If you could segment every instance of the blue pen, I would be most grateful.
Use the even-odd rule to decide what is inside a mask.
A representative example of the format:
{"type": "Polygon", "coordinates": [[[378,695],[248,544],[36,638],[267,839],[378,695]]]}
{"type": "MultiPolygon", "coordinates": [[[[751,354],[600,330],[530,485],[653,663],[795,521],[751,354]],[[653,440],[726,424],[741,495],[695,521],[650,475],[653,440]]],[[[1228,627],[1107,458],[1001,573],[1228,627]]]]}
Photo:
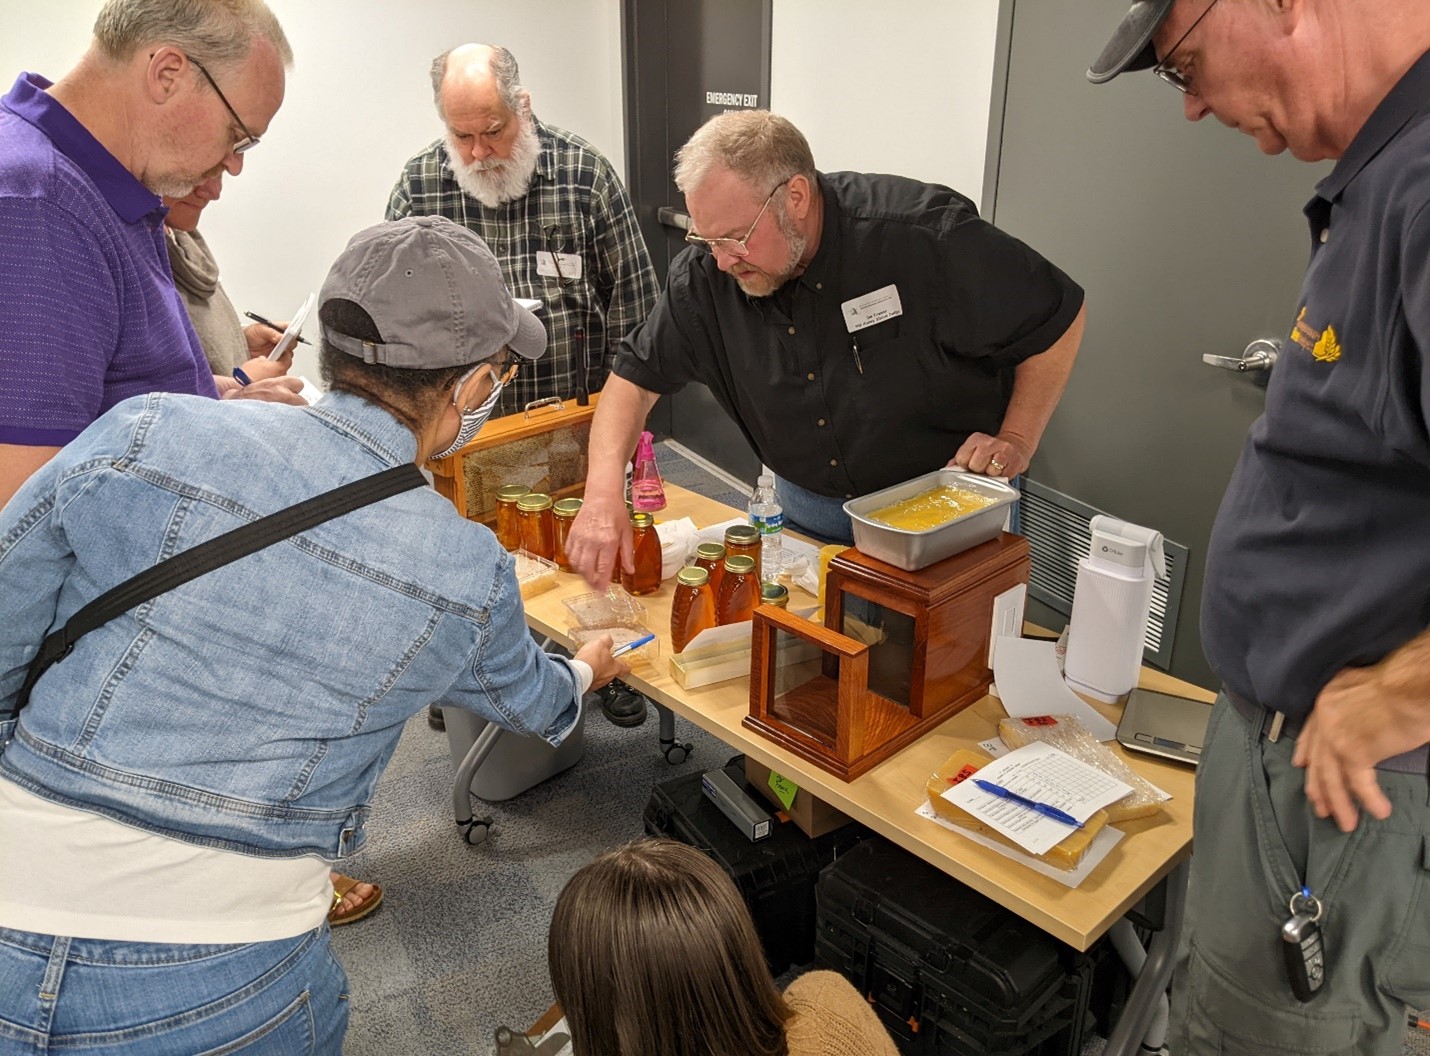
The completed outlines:
{"type": "Polygon", "coordinates": [[[247,386],[251,384],[251,380],[241,368],[235,368],[233,371],[233,378],[242,386],[247,386]]]}
{"type": "Polygon", "coordinates": [[[1036,801],[1020,795],[995,783],[981,779],[973,778],[974,783],[981,789],[1000,798],[1015,802],[1027,807],[1042,815],[1082,829],[1084,824],[1071,815],[1053,806],[1036,801]]]}
{"type": "Polygon", "coordinates": [[[614,649],[611,654],[613,658],[621,656],[630,651],[646,644],[654,640],[656,636],[654,633],[650,633],[645,636],[622,645],[614,649]]]}

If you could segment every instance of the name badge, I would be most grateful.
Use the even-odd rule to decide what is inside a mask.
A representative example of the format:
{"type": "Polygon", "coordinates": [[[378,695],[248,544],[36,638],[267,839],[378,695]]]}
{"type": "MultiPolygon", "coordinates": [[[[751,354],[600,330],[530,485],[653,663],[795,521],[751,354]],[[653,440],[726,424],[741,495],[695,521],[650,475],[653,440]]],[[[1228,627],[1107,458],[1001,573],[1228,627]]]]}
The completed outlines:
{"type": "Polygon", "coordinates": [[[852,333],[902,315],[902,306],[896,285],[892,284],[842,303],[841,307],[847,331],[852,333]]]}
{"type": "Polygon", "coordinates": [[[582,274],[582,259],[580,255],[572,253],[552,253],[548,251],[539,251],[535,253],[536,261],[536,269],[539,276],[555,278],[566,281],[580,279],[582,274]]]}

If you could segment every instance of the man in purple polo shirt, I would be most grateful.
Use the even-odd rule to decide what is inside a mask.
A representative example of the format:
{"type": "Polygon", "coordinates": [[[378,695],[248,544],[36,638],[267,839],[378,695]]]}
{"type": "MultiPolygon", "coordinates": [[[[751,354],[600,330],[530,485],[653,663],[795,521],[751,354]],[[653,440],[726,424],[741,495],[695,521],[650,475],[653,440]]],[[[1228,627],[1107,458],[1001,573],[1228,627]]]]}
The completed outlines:
{"type": "Polygon", "coordinates": [[[0,102],[0,505],[25,479],[106,410],[127,397],[154,391],[262,398],[300,404],[298,379],[262,376],[246,387],[212,375],[174,286],[166,252],[160,196],[185,197],[199,183],[223,170],[235,176],[243,169],[242,153],[257,142],[281,104],[291,50],[281,28],[262,0],[219,0],[183,4],[161,0],[109,0],[96,19],[94,42],[75,67],[56,83],[24,72],[0,102]]]}

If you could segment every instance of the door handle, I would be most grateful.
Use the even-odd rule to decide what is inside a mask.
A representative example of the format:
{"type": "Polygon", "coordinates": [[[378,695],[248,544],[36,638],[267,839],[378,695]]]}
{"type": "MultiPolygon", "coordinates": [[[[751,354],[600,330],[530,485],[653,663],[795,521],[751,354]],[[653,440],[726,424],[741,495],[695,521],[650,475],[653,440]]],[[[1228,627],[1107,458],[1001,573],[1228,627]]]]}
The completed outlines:
{"type": "Polygon", "coordinates": [[[657,211],[657,221],[663,225],[687,233],[691,227],[691,221],[689,215],[683,211],[670,206],[662,206],[657,211]]]}
{"type": "Polygon", "coordinates": [[[1239,372],[1269,371],[1275,365],[1281,349],[1281,340],[1272,338],[1260,338],[1247,345],[1240,357],[1225,356],[1213,354],[1203,354],[1202,359],[1204,363],[1223,369],[1239,372]]]}

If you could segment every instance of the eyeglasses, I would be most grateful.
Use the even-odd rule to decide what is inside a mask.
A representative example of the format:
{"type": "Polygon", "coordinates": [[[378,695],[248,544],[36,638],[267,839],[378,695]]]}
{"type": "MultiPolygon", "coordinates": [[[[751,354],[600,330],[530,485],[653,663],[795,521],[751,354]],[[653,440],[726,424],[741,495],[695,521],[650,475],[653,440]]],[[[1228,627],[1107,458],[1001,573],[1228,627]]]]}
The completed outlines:
{"type": "Polygon", "coordinates": [[[732,256],[742,258],[749,255],[747,244],[774,197],[789,181],[785,180],[776,186],[770,193],[750,227],[742,238],[736,239],[725,237],[705,238],[687,230],[684,240],[689,243],[703,245],[713,253],[718,249],[732,256]]]}
{"type": "Polygon", "coordinates": [[[1190,35],[1217,4],[1218,0],[1213,0],[1177,41],[1164,58],[1152,68],[1155,75],[1182,93],[1194,97],[1198,95],[1188,75],[1171,65],[1171,59],[1190,35]]]}
{"type": "Polygon", "coordinates": [[[558,236],[562,234],[560,225],[551,225],[543,228],[543,233],[547,251],[551,258],[552,267],[555,271],[558,284],[562,287],[569,287],[575,280],[575,275],[567,276],[562,271],[560,262],[561,252],[559,244],[564,244],[564,240],[558,243],[558,236]]]}
{"type": "Polygon", "coordinates": [[[236,155],[242,154],[260,143],[260,137],[252,133],[239,116],[206,68],[196,60],[188,56],[188,61],[196,68],[208,82],[243,134],[231,147],[231,152],[236,155]]]}

